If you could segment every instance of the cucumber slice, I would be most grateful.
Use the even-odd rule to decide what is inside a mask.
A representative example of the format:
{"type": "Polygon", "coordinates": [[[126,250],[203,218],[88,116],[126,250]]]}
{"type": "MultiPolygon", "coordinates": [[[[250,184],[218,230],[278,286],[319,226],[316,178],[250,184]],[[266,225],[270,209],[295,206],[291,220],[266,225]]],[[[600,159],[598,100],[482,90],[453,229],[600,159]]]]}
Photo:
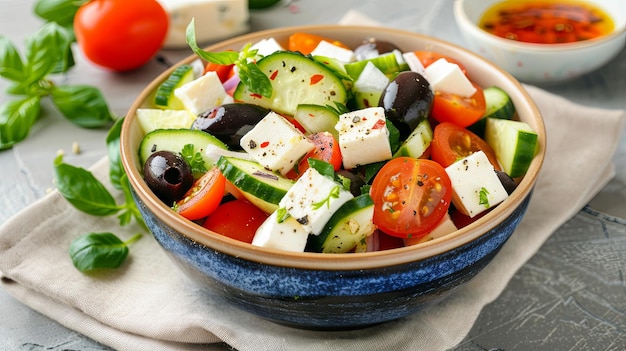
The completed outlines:
{"type": "Polygon", "coordinates": [[[354,85],[354,101],[357,109],[361,109],[378,106],[381,95],[388,85],[390,81],[388,77],[370,61],[368,61],[359,76],[354,85]]]}
{"type": "Polygon", "coordinates": [[[137,109],[136,112],[137,118],[145,134],[157,129],[189,129],[192,125],[197,116],[187,110],[159,109],[137,109]]]}
{"type": "Polygon", "coordinates": [[[221,141],[212,135],[201,130],[181,129],[157,129],[145,135],[140,144],[139,149],[139,153],[141,165],[144,165],[147,158],[154,152],[164,150],[180,153],[185,145],[189,144],[193,144],[196,152],[200,152],[202,155],[208,170],[217,161],[210,158],[206,153],[206,149],[209,144],[225,149],[228,147],[221,141]]]}
{"type": "Polygon", "coordinates": [[[335,126],[339,120],[339,114],[330,107],[310,104],[299,104],[297,107],[294,119],[301,124],[308,134],[327,131],[333,135],[338,141],[338,132],[335,128],[335,126]]]}
{"type": "Polygon", "coordinates": [[[527,123],[519,121],[495,118],[488,118],[486,122],[485,137],[486,142],[493,148],[497,158],[503,169],[510,177],[515,178],[525,174],[532,160],[536,153],[537,147],[538,136],[527,123]]]}
{"type": "Polygon", "coordinates": [[[184,109],[184,105],[182,103],[174,94],[174,90],[183,85],[194,80],[194,75],[193,66],[186,64],[184,64],[177,67],[164,82],[161,83],[157,89],[154,100],[155,105],[160,108],[175,109],[184,109]]]}
{"type": "Polygon", "coordinates": [[[295,182],[267,170],[258,162],[231,157],[222,156],[217,162],[217,166],[225,177],[229,181],[242,192],[242,194],[246,199],[266,213],[271,213],[278,209],[279,202],[295,182]]]}
{"type": "Polygon", "coordinates": [[[347,91],[349,91],[352,89],[354,82],[351,76],[347,72],[345,68],[343,63],[336,59],[329,57],[318,55],[313,55],[313,59],[317,62],[324,65],[335,73],[342,81],[347,91]]]}
{"type": "Polygon", "coordinates": [[[245,84],[239,83],[233,95],[236,100],[259,105],[277,112],[293,116],[298,105],[305,104],[329,105],[334,107],[335,103],[346,105],[348,93],[341,79],[330,69],[323,64],[319,63],[312,59],[297,52],[279,51],[264,57],[257,62],[258,68],[269,77],[273,90],[271,97],[267,98],[251,92],[245,84]]]}
{"type": "Polygon", "coordinates": [[[328,253],[343,253],[351,251],[360,241],[371,235],[376,228],[373,224],[374,203],[369,194],[363,194],[347,201],[332,215],[319,236],[310,235],[308,240],[306,250],[310,251],[328,253]]]}
{"type": "Polygon", "coordinates": [[[364,69],[368,62],[371,62],[389,78],[392,78],[394,75],[402,70],[402,68],[395,53],[391,52],[379,56],[374,58],[348,63],[344,65],[347,73],[356,81],[364,69]]]}
{"type": "Polygon", "coordinates": [[[396,152],[393,157],[406,156],[417,158],[421,157],[430,145],[433,138],[433,131],[428,119],[423,119],[407,138],[396,152]]]}
{"type": "Polygon", "coordinates": [[[509,95],[505,91],[498,87],[492,86],[483,89],[486,105],[486,109],[484,115],[475,123],[467,128],[482,138],[484,137],[486,122],[487,118],[497,118],[511,120],[516,112],[515,107],[509,95]]]}

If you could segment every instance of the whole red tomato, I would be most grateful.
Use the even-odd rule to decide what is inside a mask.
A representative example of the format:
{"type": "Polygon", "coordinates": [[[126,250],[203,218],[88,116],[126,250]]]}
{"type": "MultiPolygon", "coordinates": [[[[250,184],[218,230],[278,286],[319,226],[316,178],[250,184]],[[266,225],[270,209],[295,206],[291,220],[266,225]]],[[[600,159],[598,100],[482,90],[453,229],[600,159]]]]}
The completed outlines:
{"type": "Polygon", "coordinates": [[[89,60],[98,65],[114,71],[127,71],[140,67],[150,60],[161,47],[166,36],[169,24],[168,16],[162,6],[155,0],[92,0],[79,7],[74,19],[74,29],[77,41],[83,53],[89,60]]]}

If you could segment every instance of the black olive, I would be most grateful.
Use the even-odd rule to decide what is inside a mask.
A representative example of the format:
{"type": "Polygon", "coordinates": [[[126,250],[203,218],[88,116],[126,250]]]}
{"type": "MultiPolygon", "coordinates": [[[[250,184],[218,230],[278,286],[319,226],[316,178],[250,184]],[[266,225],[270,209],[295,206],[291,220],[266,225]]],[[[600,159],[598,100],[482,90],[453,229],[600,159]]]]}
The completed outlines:
{"type": "Polygon", "coordinates": [[[513,179],[507,174],[503,171],[495,170],[496,173],[501,183],[509,195],[516,189],[517,185],[513,179]]]}
{"type": "Polygon", "coordinates": [[[256,105],[244,103],[231,103],[216,107],[199,115],[192,125],[191,129],[201,130],[209,133],[228,145],[231,150],[242,150],[239,142],[242,136],[254,127],[270,110],[256,105]]]}
{"type": "Polygon", "coordinates": [[[401,51],[398,47],[394,44],[390,42],[378,40],[374,38],[369,38],[364,41],[361,45],[354,50],[355,56],[357,60],[364,60],[373,58],[383,54],[389,53],[395,50],[401,51]]]}
{"type": "Polygon", "coordinates": [[[182,198],[191,187],[194,181],[191,168],[187,163],[179,154],[168,151],[158,151],[151,154],[146,161],[143,169],[144,179],[149,187],[155,194],[160,199],[167,205],[171,205],[176,201],[182,198]]]}
{"type": "Polygon", "coordinates": [[[430,114],[434,97],[433,93],[428,82],[421,74],[411,71],[403,71],[396,76],[387,86],[380,97],[379,106],[385,108],[386,117],[399,129],[401,138],[404,140],[418,124],[430,114]]]}

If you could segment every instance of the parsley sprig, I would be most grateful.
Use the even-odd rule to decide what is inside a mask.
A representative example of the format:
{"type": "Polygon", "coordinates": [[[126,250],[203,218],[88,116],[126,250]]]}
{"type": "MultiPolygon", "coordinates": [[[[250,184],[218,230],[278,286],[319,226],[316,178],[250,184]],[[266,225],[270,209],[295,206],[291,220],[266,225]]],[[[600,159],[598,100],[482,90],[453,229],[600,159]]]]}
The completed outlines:
{"type": "Polygon", "coordinates": [[[194,19],[192,19],[186,29],[186,39],[187,43],[194,53],[200,58],[212,63],[223,65],[228,65],[233,64],[237,67],[240,80],[252,93],[267,97],[271,97],[273,89],[268,76],[261,71],[256,64],[257,54],[258,50],[251,48],[250,42],[242,48],[240,52],[231,51],[215,52],[209,52],[202,49],[197,44],[195,32],[194,19]]]}

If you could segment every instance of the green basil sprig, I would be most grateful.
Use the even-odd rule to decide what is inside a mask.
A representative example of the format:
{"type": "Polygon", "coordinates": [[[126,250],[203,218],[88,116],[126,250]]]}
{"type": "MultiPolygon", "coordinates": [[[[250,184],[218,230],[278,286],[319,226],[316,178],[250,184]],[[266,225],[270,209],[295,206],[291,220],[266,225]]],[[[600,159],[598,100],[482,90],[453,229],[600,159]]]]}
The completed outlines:
{"type": "MultiPolygon", "coordinates": [[[[75,39],[72,28],[67,26],[66,19],[62,19],[59,23],[52,21],[47,22],[26,39],[23,55],[21,55],[11,41],[5,35],[0,35],[0,76],[9,81],[8,94],[16,95],[15,99],[7,101],[0,106],[0,150],[7,149],[26,138],[31,128],[42,113],[41,103],[43,98],[48,97],[65,118],[78,126],[92,128],[109,126],[114,119],[100,91],[94,87],[83,85],[56,85],[53,79],[53,75],[65,73],[75,65],[71,48],[75,39]]],[[[55,15],[60,15],[61,11],[57,11],[55,15]]]]}
{"type": "Polygon", "coordinates": [[[208,52],[201,49],[197,44],[193,18],[186,29],[186,39],[187,43],[194,53],[203,59],[209,62],[224,65],[228,65],[232,64],[236,65],[241,82],[253,93],[266,97],[271,97],[273,90],[272,85],[268,77],[260,70],[256,64],[257,54],[258,50],[251,49],[251,44],[247,44],[239,53],[232,51],[216,52],[208,52]]]}
{"type": "Polygon", "coordinates": [[[109,232],[101,233],[90,233],[80,236],[73,240],[68,251],[75,267],[79,270],[83,272],[106,268],[113,269],[118,268],[124,261],[128,255],[129,251],[128,245],[137,240],[142,236],[140,232],[126,241],[123,241],[113,234],[109,232]]]}

